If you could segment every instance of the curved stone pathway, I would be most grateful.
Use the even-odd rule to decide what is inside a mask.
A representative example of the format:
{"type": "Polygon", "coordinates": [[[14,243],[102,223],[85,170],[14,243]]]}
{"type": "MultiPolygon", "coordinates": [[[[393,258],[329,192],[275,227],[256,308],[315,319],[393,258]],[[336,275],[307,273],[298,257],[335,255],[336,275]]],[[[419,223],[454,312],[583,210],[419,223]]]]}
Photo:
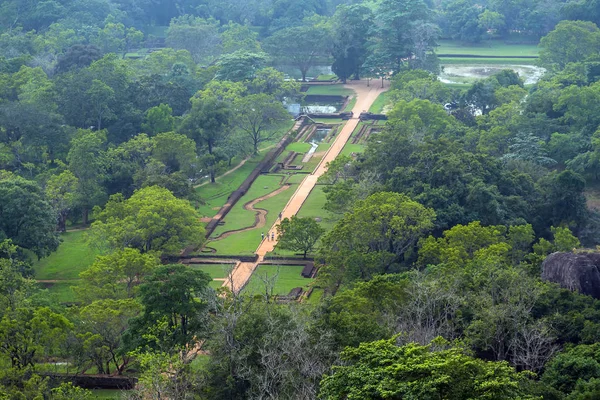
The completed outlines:
{"type": "Polygon", "coordinates": [[[268,213],[268,210],[261,208],[255,207],[256,204],[262,201],[273,197],[290,188],[291,184],[286,184],[276,190],[265,195],[250,201],[244,204],[243,208],[248,211],[255,211],[255,222],[250,226],[243,228],[224,232],[214,238],[211,238],[208,243],[221,240],[231,235],[251,230],[262,227],[266,225],[266,217],[268,213]]]}
{"type": "MultiPolygon", "coordinates": [[[[344,86],[356,92],[356,102],[352,110],[354,117],[346,122],[343,128],[336,136],[332,144],[314,171],[303,180],[282,211],[282,218],[289,218],[297,213],[316,184],[319,177],[325,173],[327,168],[327,163],[332,161],[338,156],[358,125],[360,112],[367,112],[378,96],[389,88],[389,81],[383,89],[375,80],[369,87],[366,80],[361,81],[354,81],[344,86]]],[[[230,288],[236,292],[240,291],[246,284],[259,263],[263,261],[264,257],[268,252],[272,251],[277,243],[277,236],[274,241],[262,241],[256,251],[259,259],[254,263],[240,263],[232,272],[223,285],[230,288]]],[[[269,231],[276,231],[277,221],[269,231]]]]}

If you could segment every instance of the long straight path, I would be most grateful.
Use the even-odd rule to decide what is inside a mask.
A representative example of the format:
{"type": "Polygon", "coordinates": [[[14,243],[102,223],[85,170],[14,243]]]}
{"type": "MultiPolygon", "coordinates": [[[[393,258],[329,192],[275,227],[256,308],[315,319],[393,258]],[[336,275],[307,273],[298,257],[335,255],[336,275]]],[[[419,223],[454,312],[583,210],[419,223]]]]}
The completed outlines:
{"type": "MultiPolygon", "coordinates": [[[[340,153],[348,141],[359,122],[358,118],[361,112],[368,110],[376,99],[388,87],[382,88],[378,81],[372,81],[372,86],[367,86],[367,81],[355,81],[344,86],[355,91],[356,101],[353,111],[354,117],[346,122],[342,130],[337,135],[334,141],[314,171],[303,180],[282,211],[282,218],[289,218],[296,215],[322,175],[326,172],[328,163],[334,160],[340,153]]],[[[257,263],[240,263],[232,272],[224,285],[237,292],[243,288],[260,262],[268,252],[272,251],[277,243],[277,238],[273,241],[263,240],[255,252],[258,256],[257,263]]],[[[267,232],[276,232],[277,221],[267,232]]]]}

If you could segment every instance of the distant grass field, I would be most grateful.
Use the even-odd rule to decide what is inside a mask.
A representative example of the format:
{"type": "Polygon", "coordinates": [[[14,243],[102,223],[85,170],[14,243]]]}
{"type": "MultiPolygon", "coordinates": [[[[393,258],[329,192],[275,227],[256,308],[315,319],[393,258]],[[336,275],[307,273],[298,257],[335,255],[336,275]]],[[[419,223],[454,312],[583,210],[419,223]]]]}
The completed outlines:
{"type": "Polygon", "coordinates": [[[305,153],[310,150],[311,146],[310,143],[298,142],[293,142],[295,143],[290,143],[285,149],[284,153],[287,155],[286,151],[294,151],[298,153],[305,153]]]}
{"type": "Polygon", "coordinates": [[[479,58],[461,57],[463,58],[455,57],[440,57],[440,64],[443,68],[444,65],[479,65],[477,64],[486,65],[504,65],[508,64],[513,65],[536,65],[536,59],[524,58],[479,58]]]}
{"type": "Polygon", "coordinates": [[[328,84],[324,85],[314,85],[310,86],[306,93],[306,94],[311,95],[322,95],[341,96],[345,96],[354,95],[355,93],[353,90],[345,87],[341,84],[328,84]]]}
{"type": "Polygon", "coordinates": [[[201,265],[190,265],[190,268],[202,271],[210,275],[212,279],[226,278],[229,272],[233,269],[233,265],[229,264],[203,264],[201,265]]]}
{"type": "Polygon", "coordinates": [[[437,55],[446,55],[465,54],[481,56],[536,56],[540,53],[537,45],[527,44],[506,44],[502,41],[494,40],[483,41],[476,44],[466,44],[460,41],[448,40],[440,40],[439,45],[436,49],[437,55]]]}
{"type": "Polygon", "coordinates": [[[249,294],[262,294],[265,290],[265,278],[270,279],[277,276],[273,286],[273,294],[280,295],[287,295],[293,288],[300,287],[307,289],[312,280],[301,276],[303,266],[286,266],[260,265],[253,274],[243,292],[249,294]]]}
{"type": "Polygon", "coordinates": [[[351,153],[360,153],[365,151],[366,145],[358,144],[346,143],[340,154],[343,155],[351,155],[351,153]]]}
{"type": "Polygon", "coordinates": [[[329,231],[341,216],[322,209],[326,202],[326,196],[323,191],[324,185],[316,185],[308,196],[298,213],[298,217],[321,218],[319,225],[327,231],[329,231]]]}
{"type": "Polygon", "coordinates": [[[369,112],[376,113],[381,113],[386,105],[388,104],[389,100],[389,96],[388,92],[383,92],[378,96],[369,109],[369,112]]]}
{"type": "Polygon", "coordinates": [[[345,108],[341,111],[346,112],[352,111],[352,110],[356,104],[357,99],[356,96],[353,96],[349,101],[345,108]]]}
{"type": "Polygon", "coordinates": [[[315,305],[319,304],[319,303],[322,298],[324,294],[324,289],[320,288],[314,288],[312,292],[310,297],[308,298],[307,303],[310,304],[315,305]]]}
{"type": "Polygon", "coordinates": [[[35,278],[42,280],[71,280],[79,278],[79,273],[88,268],[93,262],[98,251],[89,247],[84,238],[85,231],[66,232],[61,235],[62,242],[57,251],[53,253],[49,256],[33,263],[33,267],[35,272],[35,278]]]}

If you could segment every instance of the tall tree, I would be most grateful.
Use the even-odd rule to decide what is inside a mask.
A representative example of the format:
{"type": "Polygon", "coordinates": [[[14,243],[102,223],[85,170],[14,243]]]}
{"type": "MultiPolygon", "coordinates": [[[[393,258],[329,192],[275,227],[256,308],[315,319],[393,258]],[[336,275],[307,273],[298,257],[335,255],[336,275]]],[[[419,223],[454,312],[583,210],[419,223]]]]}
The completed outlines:
{"type": "Polygon", "coordinates": [[[200,155],[205,149],[208,154],[202,157],[204,165],[208,168],[211,183],[215,183],[217,164],[220,160],[217,147],[222,143],[226,142],[228,133],[230,135],[232,113],[229,104],[211,97],[201,99],[197,98],[192,98],[192,108],[184,118],[179,128],[180,131],[196,142],[197,150],[200,155]]]}
{"type": "Polygon", "coordinates": [[[167,44],[171,47],[177,49],[184,49],[190,52],[196,63],[208,64],[214,60],[221,52],[220,45],[220,36],[218,30],[218,22],[211,19],[207,20],[187,14],[172,19],[167,32],[167,44]]]}
{"type": "Polygon", "coordinates": [[[412,39],[412,31],[415,26],[429,21],[430,17],[430,12],[426,4],[421,0],[383,0],[379,4],[375,14],[375,25],[374,29],[376,44],[376,52],[387,58],[392,63],[395,71],[399,71],[404,61],[410,59],[415,53],[415,44],[412,39]]]}
{"type": "Polygon", "coordinates": [[[144,308],[143,314],[131,321],[131,326],[126,337],[126,348],[135,349],[145,345],[151,348],[158,348],[164,351],[175,353],[188,345],[194,346],[196,341],[201,340],[207,333],[209,313],[214,292],[209,288],[208,283],[212,280],[209,275],[202,271],[192,269],[180,264],[159,266],[140,288],[140,298],[144,308]],[[158,323],[163,323],[167,326],[157,328],[161,329],[153,342],[145,333],[152,329],[158,323]]]}
{"type": "Polygon", "coordinates": [[[368,49],[367,45],[369,37],[369,30],[373,22],[373,13],[369,7],[362,5],[339,5],[332,19],[332,32],[333,40],[332,53],[334,60],[332,67],[332,71],[344,82],[352,75],[356,79],[360,79],[360,68],[366,60],[368,53],[368,49]]]}
{"type": "Polygon", "coordinates": [[[164,255],[176,255],[187,246],[200,246],[204,238],[204,229],[197,217],[195,211],[188,201],[175,198],[169,190],[155,186],[143,188],[135,192],[131,198],[125,200],[122,195],[114,195],[106,205],[105,209],[98,213],[98,220],[92,224],[92,236],[99,246],[104,244],[113,249],[122,249],[129,247],[137,249],[144,253],[152,251],[160,252],[164,255]]]}
{"type": "Polygon", "coordinates": [[[76,193],[78,185],[78,179],[71,171],[66,170],[59,174],[51,176],[46,185],[46,194],[50,202],[58,216],[58,230],[62,232],[66,232],[66,221],[70,211],[76,206],[76,193]]]}
{"type": "Polygon", "coordinates": [[[77,203],[82,212],[83,223],[87,225],[89,211],[95,206],[101,204],[105,199],[106,194],[101,184],[104,178],[105,172],[105,166],[104,162],[105,154],[104,147],[106,140],[106,135],[104,131],[94,132],[87,130],[79,130],[71,143],[71,148],[68,153],[67,160],[69,164],[69,169],[78,180],[77,196],[77,203]]]}
{"type": "Polygon", "coordinates": [[[248,136],[251,141],[255,154],[257,154],[259,144],[273,138],[277,135],[276,128],[282,125],[283,122],[290,119],[290,116],[281,103],[272,96],[265,94],[252,94],[238,99],[233,103],[234,113],[234,124],[243,132],[248,136]]]}
{"type": "Polygon", "coordinates": [[[556,71],[564,69],[567,64],[571,62],[580,62],[591,56],[600,54],[600,30],[594,23],[585,21],[561,21],[555,28],[540,40],[540,64],[548,69],[556,71]]]}
{"type": "Polygon", "coordinates": [[[327,56],[329,48],[329,31],[323,22],[317,18],[310,18],[305,20],[303,25],[282,29],[276,32],[264,42],[264,49],[271,55],[276,58],[279,63],[292,65],[298,69],[301,73],[302,81],[306,81],[306,77],[309,69],[317,63],[319,57],[327,56]]]}
{"type": "Polygon", "coordinates": [[[35,182],[29,181],[15,175],[0,170],[0,240],[11,239],[14,244],[25,249],[31,250],[39,258],[46,256],[57,249],[59,244],[59,239],[56,229],[56,214],[48,202],[45,195],[41,189],[35,182]]]}
{"type": "Polygon", "coordinates": [[[375,274],[392,272],[403,260],[405,254],[416,244],[420,237],[433,228],[435,216],[435,212],[401,194],[386,192],[378,192],[356,203],[351,213],[346,214],[323,239],[321,251],[325,264],[320,275],[326,283],[336,288],[341,282],[371,279],[375,274]]]}
{"type": "Polygon", "coordinates": [[[291,219],[285,218],[277,227],[279,238],[278,247],[294,251],[299,251],[303,253],[303,258],[306,259],[307,254],[313,249],[317,242],[324,232],[324,229],[312,218],[308,217],[300,218],[292,215],[291,219]]]}

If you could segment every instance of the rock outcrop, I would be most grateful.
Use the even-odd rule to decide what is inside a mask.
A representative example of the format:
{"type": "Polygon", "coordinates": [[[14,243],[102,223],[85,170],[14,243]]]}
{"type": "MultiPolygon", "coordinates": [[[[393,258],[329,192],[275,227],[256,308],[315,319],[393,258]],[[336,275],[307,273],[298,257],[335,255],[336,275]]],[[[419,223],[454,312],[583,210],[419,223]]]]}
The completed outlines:
{"type": "Polygon", "coordinates": [[[556,252],[549,255],[542,264],[542,279],[548,281],[558,283],[561,287],[600,299],[600,253],[591,252],[583,253],[566,253],[556,252]]]}

